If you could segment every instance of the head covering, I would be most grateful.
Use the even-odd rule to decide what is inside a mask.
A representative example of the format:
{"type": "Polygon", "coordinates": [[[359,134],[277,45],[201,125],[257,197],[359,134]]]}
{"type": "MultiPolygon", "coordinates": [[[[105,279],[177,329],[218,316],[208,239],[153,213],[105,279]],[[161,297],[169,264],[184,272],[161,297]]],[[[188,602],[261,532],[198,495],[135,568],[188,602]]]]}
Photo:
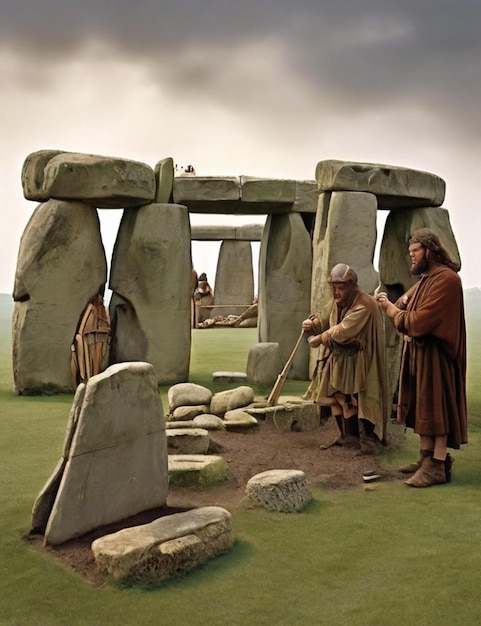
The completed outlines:
{"type": "Polygon", "coordinates": [[[450,254],[441,243],[439,238],[430,228],[422,228],[413,232],[409,240],[409,244],[417,243],[421,244],[424,248],[431,250],[434,254],[439,262],[449,267],[456,272],[460,271],[461,264],[454,260],[450,254]]]}
{"type": "Polygon", "coordinates": [[[328,279],[328,283],[342,283],[349,282],[353,284],[353,285],[357,285],[358,278],[356,272],[348,265],[343,263],[339,263],[333,267],[330,274],[328,279]]]}

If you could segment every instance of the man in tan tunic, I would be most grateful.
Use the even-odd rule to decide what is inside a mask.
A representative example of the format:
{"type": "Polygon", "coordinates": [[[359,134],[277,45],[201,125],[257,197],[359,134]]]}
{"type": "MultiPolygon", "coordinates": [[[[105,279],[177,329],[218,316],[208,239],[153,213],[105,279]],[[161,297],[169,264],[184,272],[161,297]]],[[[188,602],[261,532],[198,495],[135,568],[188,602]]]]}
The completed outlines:
{"type": "Polygon", "coordinates": [[[393,305],[384,292],[377,295],[379,304],[395,327],[404,336],[404,343],[399,384],[398,421],[413,429],[420,437],[420,455],[418,461],[400,469],[405,473],[415,473],[404,483],[413,487],[425,487],[450,482],[452,460],[446,448],[457,449],[467,441],[466,376],[466,334],[462,285],[458,273],[460,266],[442,246],[436,234],[429,229],[424,228],[414,232],[409,241],[409,253],[412,265],[411,273],[419,277],[419,281],[393,305]]]}
{"type": "Polygon", "coordinates": [[[375,299],[359,288],[355,271],[348,265],[341,263],[333,267],[328,281],[332,289],[333,298],[319,315],[310,317],[302,323],[303,330],[312,334],[307,340],[312,348],[320,347],[320,356],[312,382],[305,396],[321,405],[329,406],[332,415],[336,419],[341,435],[334,445],[359,447],[361,455],[376,453],[384,441],[388,409],[386,394],[385,365],[385,344],[382,317],[375,299]]]}

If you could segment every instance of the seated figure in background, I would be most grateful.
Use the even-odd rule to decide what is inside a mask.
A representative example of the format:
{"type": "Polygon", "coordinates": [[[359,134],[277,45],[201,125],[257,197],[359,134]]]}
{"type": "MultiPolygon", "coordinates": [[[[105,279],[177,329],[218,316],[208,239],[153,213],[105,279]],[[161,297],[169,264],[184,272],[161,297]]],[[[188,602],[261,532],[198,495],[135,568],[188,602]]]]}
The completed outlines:
{"type": "Polygon", "coordinates": [[[214,293],[210,285],[209,285],[206,273],[201,273],[198,279],[198,284],[193,296],[195,307],[195,326],[202,322],[210,316],[211,309],[205,307],[208,307],[214,304],[214,293]]]}

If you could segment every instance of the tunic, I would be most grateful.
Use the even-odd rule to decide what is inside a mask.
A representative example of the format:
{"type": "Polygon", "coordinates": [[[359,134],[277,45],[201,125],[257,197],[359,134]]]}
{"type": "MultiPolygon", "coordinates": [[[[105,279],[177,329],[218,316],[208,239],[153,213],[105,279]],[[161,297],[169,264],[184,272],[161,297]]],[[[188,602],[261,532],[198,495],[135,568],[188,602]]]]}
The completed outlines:
{"type": "Polygon", "coordinates": [[[366,293],[358,290],[352,303],[340,312],[334,300],[327,305],[319,317],[319,323],[314,325],[313,331],[317,334],[322,333],[323,356],[319,361],[308,393],[319,404],[332,404],[332,396],[338,391],[348,395],[357,395],[358,417],[369,420],[374,426],[374,431],[380,440],[384,440],[388,411],[385,358],[385,345],[383,319],[375,299],[366,293]]]}
{"type": "Polygon", "coordinates": [[[430,436],[448,436],[447,447],[458,448],[467,441],[466,366],[466,334],[462,285],[458,274],[447,266],[435,263],[404,296],[406,310],[397,311],[393,319],[394,327],[404,335],[404,342],[399,382],[398,421],[413,429],[416,434],[430,436]]]}

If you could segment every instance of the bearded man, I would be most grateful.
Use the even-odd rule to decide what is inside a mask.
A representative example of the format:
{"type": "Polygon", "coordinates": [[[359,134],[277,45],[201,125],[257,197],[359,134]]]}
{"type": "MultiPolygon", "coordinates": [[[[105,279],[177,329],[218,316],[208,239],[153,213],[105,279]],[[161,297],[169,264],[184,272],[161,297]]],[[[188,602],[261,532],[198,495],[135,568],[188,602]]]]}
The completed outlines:
{"type": "Polygon", "coordinates": [[[332,290],[332,299],[319,315],[310,317],[302,323],[302,329],[312,335],[307,340],[312,348],[321,347],[321,354],[310,386],[304,398],[313,400],[318,404],[330,407],[331,415],[335,418],[341,434],[333,445],[356,447],[361,454],[372,454],[380,451],[380,443],[384,442],[387,413],[385,374],[385,345],[382,316],[374,298],[360,289],[356,272],[348,264],[340,263],[332,269],[328,281],[332,290]]]}
{"type": "Polygon", "coordinates": [[[405,473],[414,473],[404,484],[413,487],[426,487],[450,482],[452,460],[447,448],[457,449],[467,441],[466,372],[466,334],[462,285],[458,273],[460,266],[442,245],[437,235],[427,227],[414,232],[409,241],[409,253],[411,260],[411,273],[419,277],[418,282],[394,304],[389,301],[385,292],[377,295],[379,305],[404,339],[399,384],[397,421],[413,429],[420,438],[420,455],[417,461],[401,469],[405,473]]]}

